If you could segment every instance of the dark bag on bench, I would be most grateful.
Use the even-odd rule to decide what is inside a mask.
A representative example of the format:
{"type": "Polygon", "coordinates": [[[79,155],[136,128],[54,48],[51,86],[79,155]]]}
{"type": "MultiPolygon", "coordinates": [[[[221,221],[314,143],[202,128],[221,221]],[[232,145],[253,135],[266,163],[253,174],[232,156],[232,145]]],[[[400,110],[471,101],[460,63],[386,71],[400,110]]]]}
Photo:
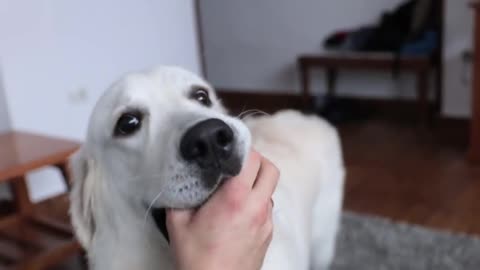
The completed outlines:
{"type": "MultiPolygon", "coordinates": [[[[350,51],[369,52],[387,52],[400,53],[405,45],[409,45],[419,40],[424,39],[427,31],[438,31],[438,5],[435,0],[409,0],[390,12],[385,12],[381,17],[377,25],[369,26],[365,26],[353,31],[347,32],[338,32],[331,35],[323,42],[326,49],[338,49],[350,51]]],[[[434,43],[429,47],[435,47],[434,43]]]]}
{"type": "Polygon", "coordinates": [[[384,13],[381,18],[379,25],[375,27],[373,31],[363,46],[355,49],[359,51],[369,51],[398,52],[405,42],[409,37],[413,12],[416,1],[412,0],[400,5],[395,11],[384,13]]]}

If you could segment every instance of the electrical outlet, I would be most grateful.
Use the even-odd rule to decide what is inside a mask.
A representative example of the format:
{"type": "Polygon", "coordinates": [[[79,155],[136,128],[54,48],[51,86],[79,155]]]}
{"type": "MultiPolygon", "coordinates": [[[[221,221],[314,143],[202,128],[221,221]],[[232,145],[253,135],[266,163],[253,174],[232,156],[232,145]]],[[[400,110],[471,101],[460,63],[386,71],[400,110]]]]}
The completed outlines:
{"type": "Polygon", "coordinates": [[[473,56],[474,58],[473,52],[470,50],[465,50],[462,54],[462,60],[465,62],[472,62],[473,60],[473,56]]]}
{"type": "Polygon", "coordinates": [[[467,49],[462,52],[461,56],[462,62],[461,77],[460,79],[463,85],[467,87],[471,84],[472,78],[472,64],[474,56],[474,54],[472,50],[467,49]]]}

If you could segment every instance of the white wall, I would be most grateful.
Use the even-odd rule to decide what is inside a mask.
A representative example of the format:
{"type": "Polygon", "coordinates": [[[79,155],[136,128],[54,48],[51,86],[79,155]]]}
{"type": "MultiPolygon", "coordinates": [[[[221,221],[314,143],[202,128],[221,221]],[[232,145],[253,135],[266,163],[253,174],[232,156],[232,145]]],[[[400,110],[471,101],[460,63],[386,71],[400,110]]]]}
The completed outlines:
{"type": "MultiPolygon", "coordinates": [[[[296,59],[299,54],[323,51],[322,42],[325,36],[336,30],[355,27],[376,21],[382,11],[394,8],[401,0],[295,0],[265,0],[261,1],[251,0],[235,1],[210,0],[201,2],[201,14],[208,77],[217,87],[249,90],[278,91],[290,91],[298,89],[298,81],[296,69],[296,59]]],[[[388,97],[399,95],[408,96],[413,94],[409,89],[413,88],[413,81],[403,78],[397,84],[392,83],[392,77],[389,72],[383,73],[368,72],[356,73],[342,72],[338,84],[339,93],[345,95],[388,97]]],[[[324,91],[323,74],[320,74],[314,87],[319,91],[324,91]]]]}
{"type": "Polygon", "coordinates": [[[468,71],[469,66],[464,64],[461,57],[464,50],[473,48],[472,40],[473,34],[473,11],[469,6],[470,0],[446,0],[446,13],[445,38],[444,61],[445,74],[444,79],[444,114],[455,117],[467,117],[471,115],[471,77],[466,76],[466,66],[468,71]]]}
{"type": "MultiPolygon", "coordinates": [[[[296,66],[296,58],[299,54],[322,51],[321,42],[331,31],[365,24],[374,21],[382,11],[390,9],[399,4],[402,0],[274,0],[248,0],[238,1],[206,0],[201,3],[202,22],[208,78],[218,87],[244,90],[281,91],[295,91],[299,90],[296,66]]],[[[470,87],[459,81],[464,75],[461,70],[460,53],[466,48],[470,47],[471,23],[471,14],[467,6],[468,0],[446,0],[447,5],[446,26],[445,75],[444,113],[451,116],[468,116],[470,87]]],[[[339,95],[350,96],[389,98],[398,96],[407,97],[414,96],[415,85],[411,75],[403,75],[400,80],[394,81],[389,73],[364,72],[359,73],[342,72],[338,84],[339,95]]],[[[322,73],[318,73],[313,86],[316,92],[325,92],[325,85],[322,73]]]]}
{"type": "Polygon", "coordinates": [[[3,80],[1,66],[0,69],[0,133],[10,130],[10,121],[8,111],[7,103],[5,95],[5,90],[3,84],[3,80]]]}
{"type": "MultiPolygon", "coordinates": [[[[101,93],[116,79],[122,74],[129,71],[143,69],[160,64],[172,64],[182,66],[199,73],[200,68],[196,38],[193,4],[191,0],[114,0],[94,1],[18,0],[14,1],[0,0],[0,58],[4,73],[4,83],[10,110],[11,123],[14,128],[80,140],[84,138],[88,117],[95,102],[101,93]]],[[[42,171],[35,174],[30,180],[32,194],[34,198],[39,199],[64,190],[55,171],[42,171]]]]}

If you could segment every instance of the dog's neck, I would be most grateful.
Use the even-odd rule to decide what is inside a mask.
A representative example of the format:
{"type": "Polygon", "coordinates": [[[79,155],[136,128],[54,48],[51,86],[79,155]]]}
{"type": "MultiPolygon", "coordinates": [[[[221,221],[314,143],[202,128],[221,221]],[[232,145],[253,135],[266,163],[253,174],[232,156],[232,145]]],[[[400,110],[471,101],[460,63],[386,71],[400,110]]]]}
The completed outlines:
{"type": "Polygon", "coordinates": [[[139,203],[135,203],[120,192],[115,192],[115,187],[108,186],[108,183],[104,182],[102,187],[99,187],[99,193],[95,198],[97,206],[94,214],[95,226],[95,230],[89,251],[89,259],[91,263],[91,269],[157,269],[161,265],[163,270],[172,268],[172,263],[169,246],[167,241],[158,228],[152,216],[146,213],[145,207],[139,203]]]}

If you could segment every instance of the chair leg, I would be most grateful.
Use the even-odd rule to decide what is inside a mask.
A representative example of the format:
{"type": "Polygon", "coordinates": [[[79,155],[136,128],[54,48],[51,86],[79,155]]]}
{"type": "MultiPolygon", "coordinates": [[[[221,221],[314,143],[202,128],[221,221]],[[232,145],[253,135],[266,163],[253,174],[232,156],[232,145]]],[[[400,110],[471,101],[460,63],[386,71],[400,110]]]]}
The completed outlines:
{"type": "Polygon", "coordinates": [[[29,195],[28,188],[25,177],[21,176],[23,177],[17,177],[11,181],[10,182],[10,186],[13,196],[16,210],[19,214],[23,215],[27,215],[33,212],[33,205],[30,199],[29,195]]]}

